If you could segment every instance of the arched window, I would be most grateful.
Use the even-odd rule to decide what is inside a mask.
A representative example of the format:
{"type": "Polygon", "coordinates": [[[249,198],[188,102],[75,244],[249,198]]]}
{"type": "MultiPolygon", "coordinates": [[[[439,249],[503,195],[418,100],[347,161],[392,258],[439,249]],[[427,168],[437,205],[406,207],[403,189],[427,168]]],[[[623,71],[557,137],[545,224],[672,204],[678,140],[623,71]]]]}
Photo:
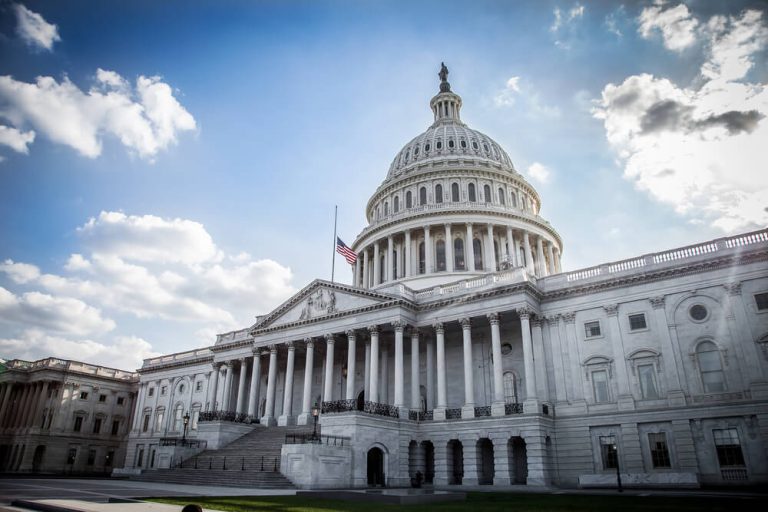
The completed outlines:
{"type": "Polygon", "coordinates": [[[437,271],[446,271],[446,265],[445,242],[442,240],[438,240],[435,245],[436,251],[436,261],[437,271]]]}
{"type": "Polygon", "coordinates": [[[506,403],[518,403],[518,396],[517,381],[513,372],[505,372],[503,375],[503,386],[505,398],[506,403]]]}
{"type": "Polygon", "coordinates": [[[491,194],[491,190],[490,186],[486,184],[484,187],[483,191],[484,195],[484,203],[488,203],[492,202],[491,194]]]}
{"type": "Polygon", "coordinates": [[[395,196],[394,200],[393,201],[393,213],[397,213],[399,210],[399,196],[395,196]]]}
{"type": "Polygon", "coordinates": [[[409,209],[412,207],[412,195],[411,191],[407,191],[406,194],[406,208],[409,209]]]}
{"type": "Polygon", "coordinates": [[[468,186],[468,200],[471,202],[476,202],[476,196],[475,185],[471,182],[468,186]]]}
{"type": "Polygon", "coordinates": [[[425,250],[425,246],[424,242],[420,242],[418,250],[419,252],[419,273],[424,274],[426,270],[425,250]]]}
{"type": "Polygon", "coordinates": [[[459,202],[460,200],[459,187],[458,183],[453,183],[451,186],[451,193],[452,201],[455,202],[459,202]]]}
{"type": "Polygon", "coordinates": [[[427,191],[425,187],[421,187],[419,193],[419,205],[425,205],[427,202],[427,191]]]}
{"type": "Polygon", "coordinates": [[[501,205],[505,205],[505,196],[503,188],[499,188],[498,190],[498,194],[499,202],[501,205]]]}
{"type": "Polygon", "coordinates": [[[466,140],[462,139],[460,142],[460,145],[462,149],[466,149],[467,147],[467,145],[466,140]]]}
{"type": "Polygon", "coordinates": [[[725,391],[725,383],[720,352],[715,344],[710,341],[704,341],[697,346],[696,351],[698,364],[704,391],[707,392],[720,392],[725,391]]]}
{"type": "Polygon", "coordinates": [[[449,139],[448,143],[448,147],[451,149],[453,149],[455,145],[454,141],[453,139],[449,139]]]}
{"type": "Polygon", "coordinates": [[[439,138],[436,142],[436,149],[440,150],[441,148],[442,150],[442,142],[439,138]]]}
{"type": "Polygon", "coordinates": [[[515,193],[513,192],[510,196],[510,201],[511,205],[513,208],[517,208],[517,201],[515,193]]]}
{"type": "Polygon", "coordinates": [[[437,184],[435,188],[435,202],[438,203],[442,203],[443,201],[443,189],[441,184],[437,184]]]}
{"type": "Polygon", "coordinates": [[[385,202],[384,205],[384,214],[386,217],[389,213],[388,202],[385,202]]]}
{"type": "Polygon", "coordinates": [[[454,241],[454,266],[455,270],[466,270],[465,264],[464,245],[462,238],[456,238],[454,241]]]}
{"type": "Polygon", "coordinates": [[[475,270],[483,270],[482,247],[481,241],[475,238],[473,241],[473,250],[474,256],[475,270]]]}
{"type": "Polygon", "coordinates": [[[183,405],[178,403],[174,410],[174,432],[181,432],[183,427],[183,405]]]}

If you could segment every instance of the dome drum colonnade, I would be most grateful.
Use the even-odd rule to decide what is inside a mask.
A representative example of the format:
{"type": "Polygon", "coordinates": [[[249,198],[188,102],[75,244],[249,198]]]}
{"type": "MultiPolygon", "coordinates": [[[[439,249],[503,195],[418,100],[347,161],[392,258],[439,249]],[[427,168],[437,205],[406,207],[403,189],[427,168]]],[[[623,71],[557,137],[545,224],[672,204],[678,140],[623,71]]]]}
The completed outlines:
{"type": "MultiPolygon", "coordinates": [[[[441,92],[430,101],[435,121],[428,130],[408,143],[394,159],[386,179],[369,201],[367,211],[368,225],[352,244],[359,257],[354,268],[353,285],[365,288],[374,288],[393,281],[404,280],[419,289],[418,278],[427,276],[441,278],[443,282],[460,279],[461,273],[480,274],[512,267],[523,267],[538,277],[560,273],[562,242],[557,232],[538,215],[541,202],[537,193],[514,168],[508,156],[500,146],[487,136],[466,126],[460,119],[461,98],[452,91],[442,75],[441,92]]],[[[427,286],[436,284],[434,280],[423,281],[427,286]]]]}

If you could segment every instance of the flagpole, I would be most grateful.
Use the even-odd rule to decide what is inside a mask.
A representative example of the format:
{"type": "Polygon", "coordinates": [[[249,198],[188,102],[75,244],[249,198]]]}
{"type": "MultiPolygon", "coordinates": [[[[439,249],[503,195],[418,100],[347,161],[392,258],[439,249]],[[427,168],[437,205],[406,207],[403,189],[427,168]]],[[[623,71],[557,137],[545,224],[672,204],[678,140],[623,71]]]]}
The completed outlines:
{"type": "Polygon", "coordinates": [[[334,230],[333,241],[332,264],[332,269],[331,282],[334,283],[335,265],[335,257],[337,242],[337,205],[335,205],[334,214],[334,230]]]}

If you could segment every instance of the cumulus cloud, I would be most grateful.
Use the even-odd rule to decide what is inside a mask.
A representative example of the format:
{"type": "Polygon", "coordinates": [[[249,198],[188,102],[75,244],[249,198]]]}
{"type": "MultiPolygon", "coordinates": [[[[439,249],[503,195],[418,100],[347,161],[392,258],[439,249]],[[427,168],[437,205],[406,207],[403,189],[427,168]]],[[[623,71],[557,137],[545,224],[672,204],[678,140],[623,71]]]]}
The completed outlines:
{"type": "Polygon", "coordinates": [[[17,152],[21,153],[28,154],[28,145],[34,141],[35,137],[35,132],[33,131],[24,132],[12,127],[0,125],[0,144],[7,146],[17,152]]]}
{"type": "Polygon", "coordinates": [[[699,23],[692,15],[685,4],[680,4],[674,7],[667,7],[663,0],[657,0],[654,4],[643,9],[640,15],[638,31],[642,37],[648,39],[656,32],[660,32],[666,48],[676,51],[682,51],[696,42],[696,29],[699,23]]]}
{"type": "Polygon", "coordinates": [[[583,17],[585,10],[584,6],[580,3],[576,3],[569,9],[563,9],[556,7],[553,11],[553,22],[549,30],[556,38],[554,42],[556,46],[565,50],[570,49],[571,45],[569,41],[573,35],[573,30],[576,22],[583,17]]]}
{"type": "Polygon", "coordinates": [[[535,162],[529,166],[527,170],[527,175],[532,179],[540,183],[545,184],[550,183],[552,174],[550,170],[545,166],[539,162],[535,162]]]}
{"type": "Polygon", "coordinates": [[[17,19],[17,33],[26,43],[32,46],[47,50],[52,50],[53,44],[61,40],[59,35],[57,26],[46,21],[41,15],[30,10],[22,4],[15,4],[13,7],[16,13],[17,19]]]}
{"type": "Polygon", "coordinates": [[[159,152],[176,143],[179,133],[196,129],[196,123],[193,117],[176,99],[170,86],[158,77],[139,76],[133,87],[117,73],[100,69],[96,72],[95,85],[85,92],[65,77],[60,83],[52,77],[41,76],[31,83],[16,80],[10,76],[0,76],[0,113],[17,127],[29,126],[54,142],[71,147],[84,156],[95,158],[101,154],[104,136],[115,136],[125,147],[150,160],[159,152]]]}
{"type": "Polygon", "coordinates": [[[0,271],[6,274],[14,282],[20,284],[26,283],[34,280],[40,277],[40,272],[38,267],[34,265],[16,262],[10,259],[6,259],[3,263],[0,264],[0,271]]]}
{"type": "Polygon", "coordinates": [[[523,108],[527,116],[534,119],[545,118],[555,118],[560,116],[560,108],[550,105],[541,99],[541,95],[529,82],[525,81],[519,76],[512,76],[506,82],[503,88],[499,90],[493,98],[494,105],[499,108],[507,108],[512,107],[519,103],[523,108]]]}
{"type": "Polygon", "coordinates": [[[520,91],[520,84],[519,86],[520,77],[516,76],[512,76],[507,81],[504,88],[495,95],[494,102],[497,106],[510,106],[514,105],[516,96],[520,91]]]}
{"type": "MultiPolygon", "coordinates": [[[[593,114],[603,121],[607,139],[624,165],[624,176],[658,200],[671,205],[680,213],[690,216],[692,222],[706,221],[728,232],[763,227],[768,223],[768,175],[763,167],[764,146],[768,136],[768,85],[743,82],[753,62],[753,56],[768,44],[768,34],[762,14],[757,11],[746,11],[739,16],[715,16],[707,24],[706,58],[701,67],[701,75],[694,85],[682,87],[665,78],[644,74],[627,77],[621,84],[606,84],[593,114]]],[[[671,47],[665,43],[672,50],[680,48],[679,44],[671,47]]]]}

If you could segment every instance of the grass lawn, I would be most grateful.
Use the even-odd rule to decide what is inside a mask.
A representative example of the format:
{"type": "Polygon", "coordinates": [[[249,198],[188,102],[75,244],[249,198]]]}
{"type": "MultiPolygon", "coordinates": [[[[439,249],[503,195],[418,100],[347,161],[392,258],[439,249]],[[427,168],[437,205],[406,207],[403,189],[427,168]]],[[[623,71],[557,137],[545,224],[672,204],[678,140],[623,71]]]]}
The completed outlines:
{"type": "Polygon", "coordinates": [[[152,498],[151,501],[181,505],[195,503],[204,507],[224,511],[324,512],[331,511],[356,512],[392,512],[396,510],[449,512],[453,511],[494,512],[564,511],[571,512],[613,512],[652,511],[657,512],[676,511],[716,511],[731,512],[768,511],[768,498],[714,497],[698,497],[628,496],[526,494],[494,493],[468,493],[466,502],[406,506],[372,503],[360,503],[291,496],[181,498],[152,498]]]}

